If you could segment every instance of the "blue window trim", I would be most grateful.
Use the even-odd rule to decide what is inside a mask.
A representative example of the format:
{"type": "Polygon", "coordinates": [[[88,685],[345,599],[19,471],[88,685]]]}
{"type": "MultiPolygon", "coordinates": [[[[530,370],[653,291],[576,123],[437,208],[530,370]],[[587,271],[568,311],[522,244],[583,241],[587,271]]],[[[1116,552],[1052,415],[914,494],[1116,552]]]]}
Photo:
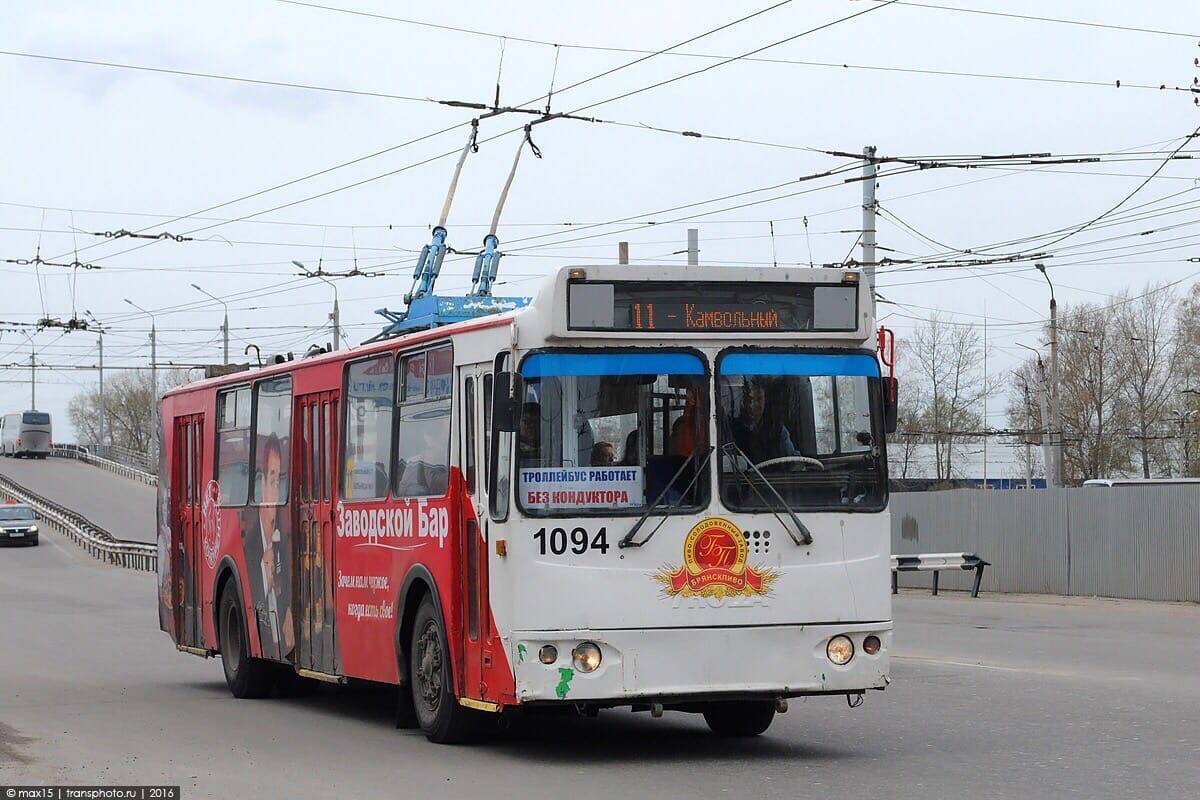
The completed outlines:
{"type": "Polygon", "coordinates": [[[849,376],[880,377],[880,369],[876,357],[863,353],[844,354],[776,353],[756,352],[752,353],[730,353],[720,361],[719,372],[725,375],[807,376],[849,376]]]}
{"type": "Polygon", "coordinates": [[[704,364],[698,356],[688,353],[667,352],[663,353],[536,353],[527,357],[521,367],[522,375],[526,378],[584,376],[636,375],[704,375],[704,364]]]}

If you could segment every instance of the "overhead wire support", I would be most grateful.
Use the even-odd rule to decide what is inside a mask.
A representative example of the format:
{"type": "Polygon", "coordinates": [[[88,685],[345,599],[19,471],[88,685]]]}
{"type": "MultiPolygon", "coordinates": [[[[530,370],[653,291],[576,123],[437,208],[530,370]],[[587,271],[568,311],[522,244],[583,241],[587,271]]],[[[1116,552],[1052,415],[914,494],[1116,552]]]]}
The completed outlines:
{"type": "Polygon", "coordinates": [[[50,266],[74,269],[96,270],[103,269],[101,265],[89,263],[81,262],[77,259],[70,262],[58,262],[41,258],[39,253],[32,258],[3,259],[3,263],[9,263],[17,265],[26,266],[30,265],[37,266],[50,266]]]}
{"type": "Polygon", "coordinates": [[[184,242],[195,241],[195,239],[181,234],[173,234],[168,232],[164,232],[157,234],[149,234],[131,231],[126,229],[119,229],[114,231],[91,232],[85,231],[88,235],[112,239],[127,238],[131,238],[153,240],[169,240],[179,242],[184,242]]]}

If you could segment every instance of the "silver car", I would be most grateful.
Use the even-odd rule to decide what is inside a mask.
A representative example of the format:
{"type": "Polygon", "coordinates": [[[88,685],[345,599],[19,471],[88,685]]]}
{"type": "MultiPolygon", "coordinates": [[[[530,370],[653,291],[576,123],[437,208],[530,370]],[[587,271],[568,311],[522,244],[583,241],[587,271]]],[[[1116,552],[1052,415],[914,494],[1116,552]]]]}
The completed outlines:
{"type": "Polygon", "coordinates": [[[4,505],[0,505],[0,546],[14,544],[37,545],[39,532],[36,515],[32,507],[22,504],[9,503],[4,505]]]}

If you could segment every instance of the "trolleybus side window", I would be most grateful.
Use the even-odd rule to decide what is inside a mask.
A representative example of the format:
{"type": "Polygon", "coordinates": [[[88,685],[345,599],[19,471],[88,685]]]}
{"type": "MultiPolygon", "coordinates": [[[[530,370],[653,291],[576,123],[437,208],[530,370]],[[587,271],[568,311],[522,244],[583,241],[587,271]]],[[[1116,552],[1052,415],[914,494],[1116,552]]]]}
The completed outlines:
{"type": "Polygon", "coordinates": [[[250,481],[250,446],[251,408],[249,387],[241,387],[218,393],[217,399],[217,479],[220,490],[220,502],[222,506],[243,506],[247,503],[250,481]]]}
{"type": "Polygon", "coordinates": [[[450,345],[406,356],[401,359],[399,370],[401,387],[398,414],[393,494],[398,497],[415,497],[444,495],[448,485],[451,419],[451,391],[453,375],[453,354],[450,345]]]}
{"type": "Polygon", "coordinates": [[[520,506],[528,513],[553,516],[569,509],[582,512],[639,514],[660,495],[664,497],[657,510],[666,512],[703,505],[707,496],[708,414],[708,382],[703,361],[695,354],[681,351],[540,352],[527,357],[521,367],[526,392],[518,432],[517,484],[520,506]]]}
{"type": "MultiPolygon", "coordinates": [[[[376,499],[386,497],[390,479],[389,463],[391,450],[394,397],[394,359],[389,353],[370,359],[351,363],[347,368],[345,414],[345,440],[342,470],[341,495],[346,500],[376,499]]],[[[326,431],[322,444],[325,449],[324,458],[331,457],[329,419],[325,419],[326,431]]],[[[328,477],[326,473],[324,490],[328,491],[328,477]]]]}
{"type": "MultiPolygon", "coordinates": [[[[489,499],[489,509],[491,518],[499,523],[508,519],[510,483],[512,470],[512,457],[514,432],[499,430],[496,433],[495,474],[488,473],[489,499]]],[[[492,373],[485,376],[485,425],[488,447],[491,448],[492,406],[495,399],[492,373]]],[[[501,374],[509,368],[507,352],[497,354],[494,365],[494,374],[501,374]]],[[[491,469],[491,455],[489,449],[488,469],[491,469]]]]}
{"type": "Polygon", "coordinates": [[[292,381],[290,375],[259,381],[255,386],[256,411],[255,418],[254,451],[256,462],[253,501],[256,505],[285,505],[288,500],[291,421],[291,403],[292,381]]]}
{"type": "Polygon", "coordinates": [[[463,463],[464,477],[468,494],[474,495],[476,491],[476,447],[474,410],[475,406],[474,394],[475,390],[475,381],[473,377],[467,377],[464,382],[463,406],[464,410],[463,463]]]}

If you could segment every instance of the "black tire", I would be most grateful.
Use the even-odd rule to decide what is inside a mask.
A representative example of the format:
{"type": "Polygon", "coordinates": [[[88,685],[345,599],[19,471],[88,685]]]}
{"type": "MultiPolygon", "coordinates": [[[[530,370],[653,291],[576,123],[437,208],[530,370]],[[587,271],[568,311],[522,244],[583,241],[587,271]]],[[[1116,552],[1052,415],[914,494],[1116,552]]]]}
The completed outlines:
{"type": "Polygon", "coordinates": [[[227,584],[222,593],[219,605],[218,623],[219,627],[219,642],[225,678],[233,696],[240,699],[267,697],[273,684],[272,663],[251,657],[244,613],[236,591],[232,585],[227,584]]]}
{"type": "Polygon", "coordinates": [[[704,718],[712,733],[721,737],[750,737],[760,735],[768,729],[772,722],[776,712],[775,703],[768,701],[741,701],[716,703],[703,712],[704,718]]]}
{"type": "Polygon", "coordinates": [[[409,663],[408,675],[416,721],[431,742],[448,744],[468,741],[475,729],[475,720],[473,711],[460,705],[454,693],[448,645],[444,627],[432,599],[427,595],[423,599],[416,613],[408,655],[409,663]]]}

